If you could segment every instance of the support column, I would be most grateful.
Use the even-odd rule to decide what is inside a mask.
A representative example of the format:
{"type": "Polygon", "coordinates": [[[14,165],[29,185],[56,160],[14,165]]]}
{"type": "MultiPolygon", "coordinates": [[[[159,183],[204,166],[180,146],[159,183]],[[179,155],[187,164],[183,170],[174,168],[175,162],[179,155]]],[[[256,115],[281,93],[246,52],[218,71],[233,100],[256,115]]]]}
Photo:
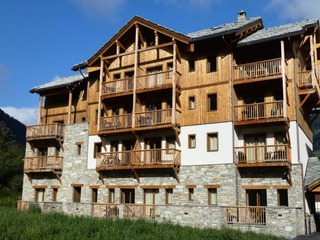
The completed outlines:
{"type": "Polygon", "coordinates": [[[173,39],[173,67],[172,82],[173,86],[172,91],[172,119],[171,121],[174,126],[176,125],[176,72],[177,66],[176,68],[177,56],[176,47],[177,47],[175,39],[173,39]]]}
{"type": "Polygon", "coordinates": [[[137,78],[138,62],[138,56],[139,38],[139,28],[137,24],[134,26],[136,27],[135,32],[135,49],[134,66],[133,87],[133,98],[132,115],[132,128],[135,128],[136,124],[136,103],[137,99],[136,94],[137,78]]]}
{"type": "Polygon", "coordinates": [[[287,116],[287,96],[286,91],[287,85],[286,87],[286,82],[285,63],[285,51],[284,42],[282,39],[281,44],[281,61],[282,79],[283,97],[283,115],[285,119],[287,116]]]}
{"type": "Polygon", "coordinates": [[[103,77],[104,67],[104,63],[101,55],[100,58],[100,70],[99,87],[99,94],[98,107],[97,126],[97,131],[100,131],[100,124],[101,108],[101,95],[102,87],[103,77]]]}
{"type": "Polygon", "coordinates": [[[39,99],[38,112],[38,125],[42,124],[41,123],[42,113],[42,108],[43,96],[40,95],[39,99]]]}
{"type": "Polygon", "coordinates": [[[67,124],[71,124],[71,115],[72,101],[72,90],[69,90],[69,94],[68,107],[68,115],[67,124]]]}

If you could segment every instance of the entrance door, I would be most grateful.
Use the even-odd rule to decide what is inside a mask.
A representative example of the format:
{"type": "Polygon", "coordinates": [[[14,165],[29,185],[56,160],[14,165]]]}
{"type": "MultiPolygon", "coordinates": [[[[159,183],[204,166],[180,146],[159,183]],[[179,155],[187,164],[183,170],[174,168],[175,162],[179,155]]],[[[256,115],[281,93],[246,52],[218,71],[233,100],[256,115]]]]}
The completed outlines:
{"type": "Polygon", "coordinates": [[[263,162],[265,159],[265,150],[266,138],[265,134],[259,134],[255,135],[246,135],[244,138],[245,142],[246,158],[249,163],[256,163],[263,162]]]}
{"type": "Polygon", "coordinates": [[[152,138],[146,140],[146,156],[145,161],[146,163],[150,163],[161,162],[161,138],[152,138]]]}
{"type": "Polygon", "coordinates": [[[124,203],[130,204],[134,204],[135,202],[135,189],[121,189],[121,203],[126,204],[124,203]]]}
{"type": "Polygon", "coordinates": [[[131,154],[134,147],[135,141],[136,140],[123,140],[122,143],[122,161],[126,164],[130,164],[132,159],[131,158],[131,154]]]}
{"type": "Polygon", "coordinates": [[[248,217],[248,219],[249,223],[265,223],[265,208],[262,208],[262,206],[267,206],[267,202],[266,191],[265,189],[256,189],[254,190],[247,190],[247,206],[252,206],[252,208],[247,209],[247,211],[243,214],[248,217]]]}
{"type": "Polygon", "coordinates": [[[144,194],[145,192],[144,201],[145,205],[146,203],[145,210],[145,216],[147,216],[154,219],[155,217],[155,205],[159,204],[159,189],[145,189],[144,194]]]}

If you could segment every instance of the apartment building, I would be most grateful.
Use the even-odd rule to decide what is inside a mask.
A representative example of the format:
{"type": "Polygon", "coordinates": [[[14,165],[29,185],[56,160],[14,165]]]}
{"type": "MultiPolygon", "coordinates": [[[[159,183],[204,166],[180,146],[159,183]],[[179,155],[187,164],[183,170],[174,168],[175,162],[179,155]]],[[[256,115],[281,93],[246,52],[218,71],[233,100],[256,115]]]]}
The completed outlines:
{"type": "Polygon", "coordinates": [[[23,208],[32,202],[37,202],[46,211],[60,211],[70,214],[106,217],[146,218],[155,221],[202,227],[246,229],[283,236],[290,238],[316,229],[314,215],[319,203],[319,178],[312,170],[319,160],[314,158],[308,166],[308,160],[312,153],[312,133],[310,125],[316,116],[320,98],[319,77],[319,23],[316,18],[265,29],[261,18],[248,18],[245,12],[239,12],[235,22],[187,34],[183,34],[136,16],[127,23],[88,60],[72,67],[79,75],[62,78],[31,89],[32,93],[39,94],[39,112],[38,125],[27,127],[27,144],[24,169],[23,197],[18,207],[23,208]]]}

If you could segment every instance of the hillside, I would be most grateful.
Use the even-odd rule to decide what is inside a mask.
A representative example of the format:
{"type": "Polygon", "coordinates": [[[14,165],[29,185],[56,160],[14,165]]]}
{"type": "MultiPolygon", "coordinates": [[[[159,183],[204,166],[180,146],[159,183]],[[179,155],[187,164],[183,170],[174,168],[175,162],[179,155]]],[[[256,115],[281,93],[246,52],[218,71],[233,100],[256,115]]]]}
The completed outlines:
{"type": "Polygon", "coordinates": [[[26,142],[25,135],[26,137],[26,126],[14,118],[7,114],[1,109],[0,110],[0,122],[3,122],[11,131],[14,136],[15,139],[20,145],[25,146],[26,142]]]}

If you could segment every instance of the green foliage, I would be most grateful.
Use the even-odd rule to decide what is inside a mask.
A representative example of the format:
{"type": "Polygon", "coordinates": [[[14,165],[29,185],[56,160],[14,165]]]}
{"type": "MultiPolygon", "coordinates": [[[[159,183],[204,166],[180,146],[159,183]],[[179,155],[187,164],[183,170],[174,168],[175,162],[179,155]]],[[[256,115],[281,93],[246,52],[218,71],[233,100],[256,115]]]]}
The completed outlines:
{"type": "Polygon", "coordinates": [[[11,191],[20,193],[22,189],[23,169],[23,165],[24,149],[21,145],[17,144],[9,128],[2,122],[0,122],[0,170],[1,168],[0,175],[0,190],[8,187],[11,191]]]}
{"type": "Polygon", "coordinates": [[[48,240],[55,239],[63,240],[111,239],[115,240],[120,239],[140,240],[157,239],[161,240],[172,239],[186,239],[191,240],[195,239],[248,240],[279,240],[284,238],[275,237],[270,235],[257,234],[252,232],[248,232],[242,233],[238,231],[227,229],[218,230],[210,229],[199,229],[164,223],[149,222],[142,220],[133,221],[126,219],[116,220],[101,218],[77,217],[67,216],[61,213],[43,214],[33,211],[23,212],[19,212],[14,209],[4,208],[0,208],[0,239],[4,239],[8,240],[15,239],[21,239],[26,240],[31,239],[35,240],[40,239],[44,239],[48,240]]]}

